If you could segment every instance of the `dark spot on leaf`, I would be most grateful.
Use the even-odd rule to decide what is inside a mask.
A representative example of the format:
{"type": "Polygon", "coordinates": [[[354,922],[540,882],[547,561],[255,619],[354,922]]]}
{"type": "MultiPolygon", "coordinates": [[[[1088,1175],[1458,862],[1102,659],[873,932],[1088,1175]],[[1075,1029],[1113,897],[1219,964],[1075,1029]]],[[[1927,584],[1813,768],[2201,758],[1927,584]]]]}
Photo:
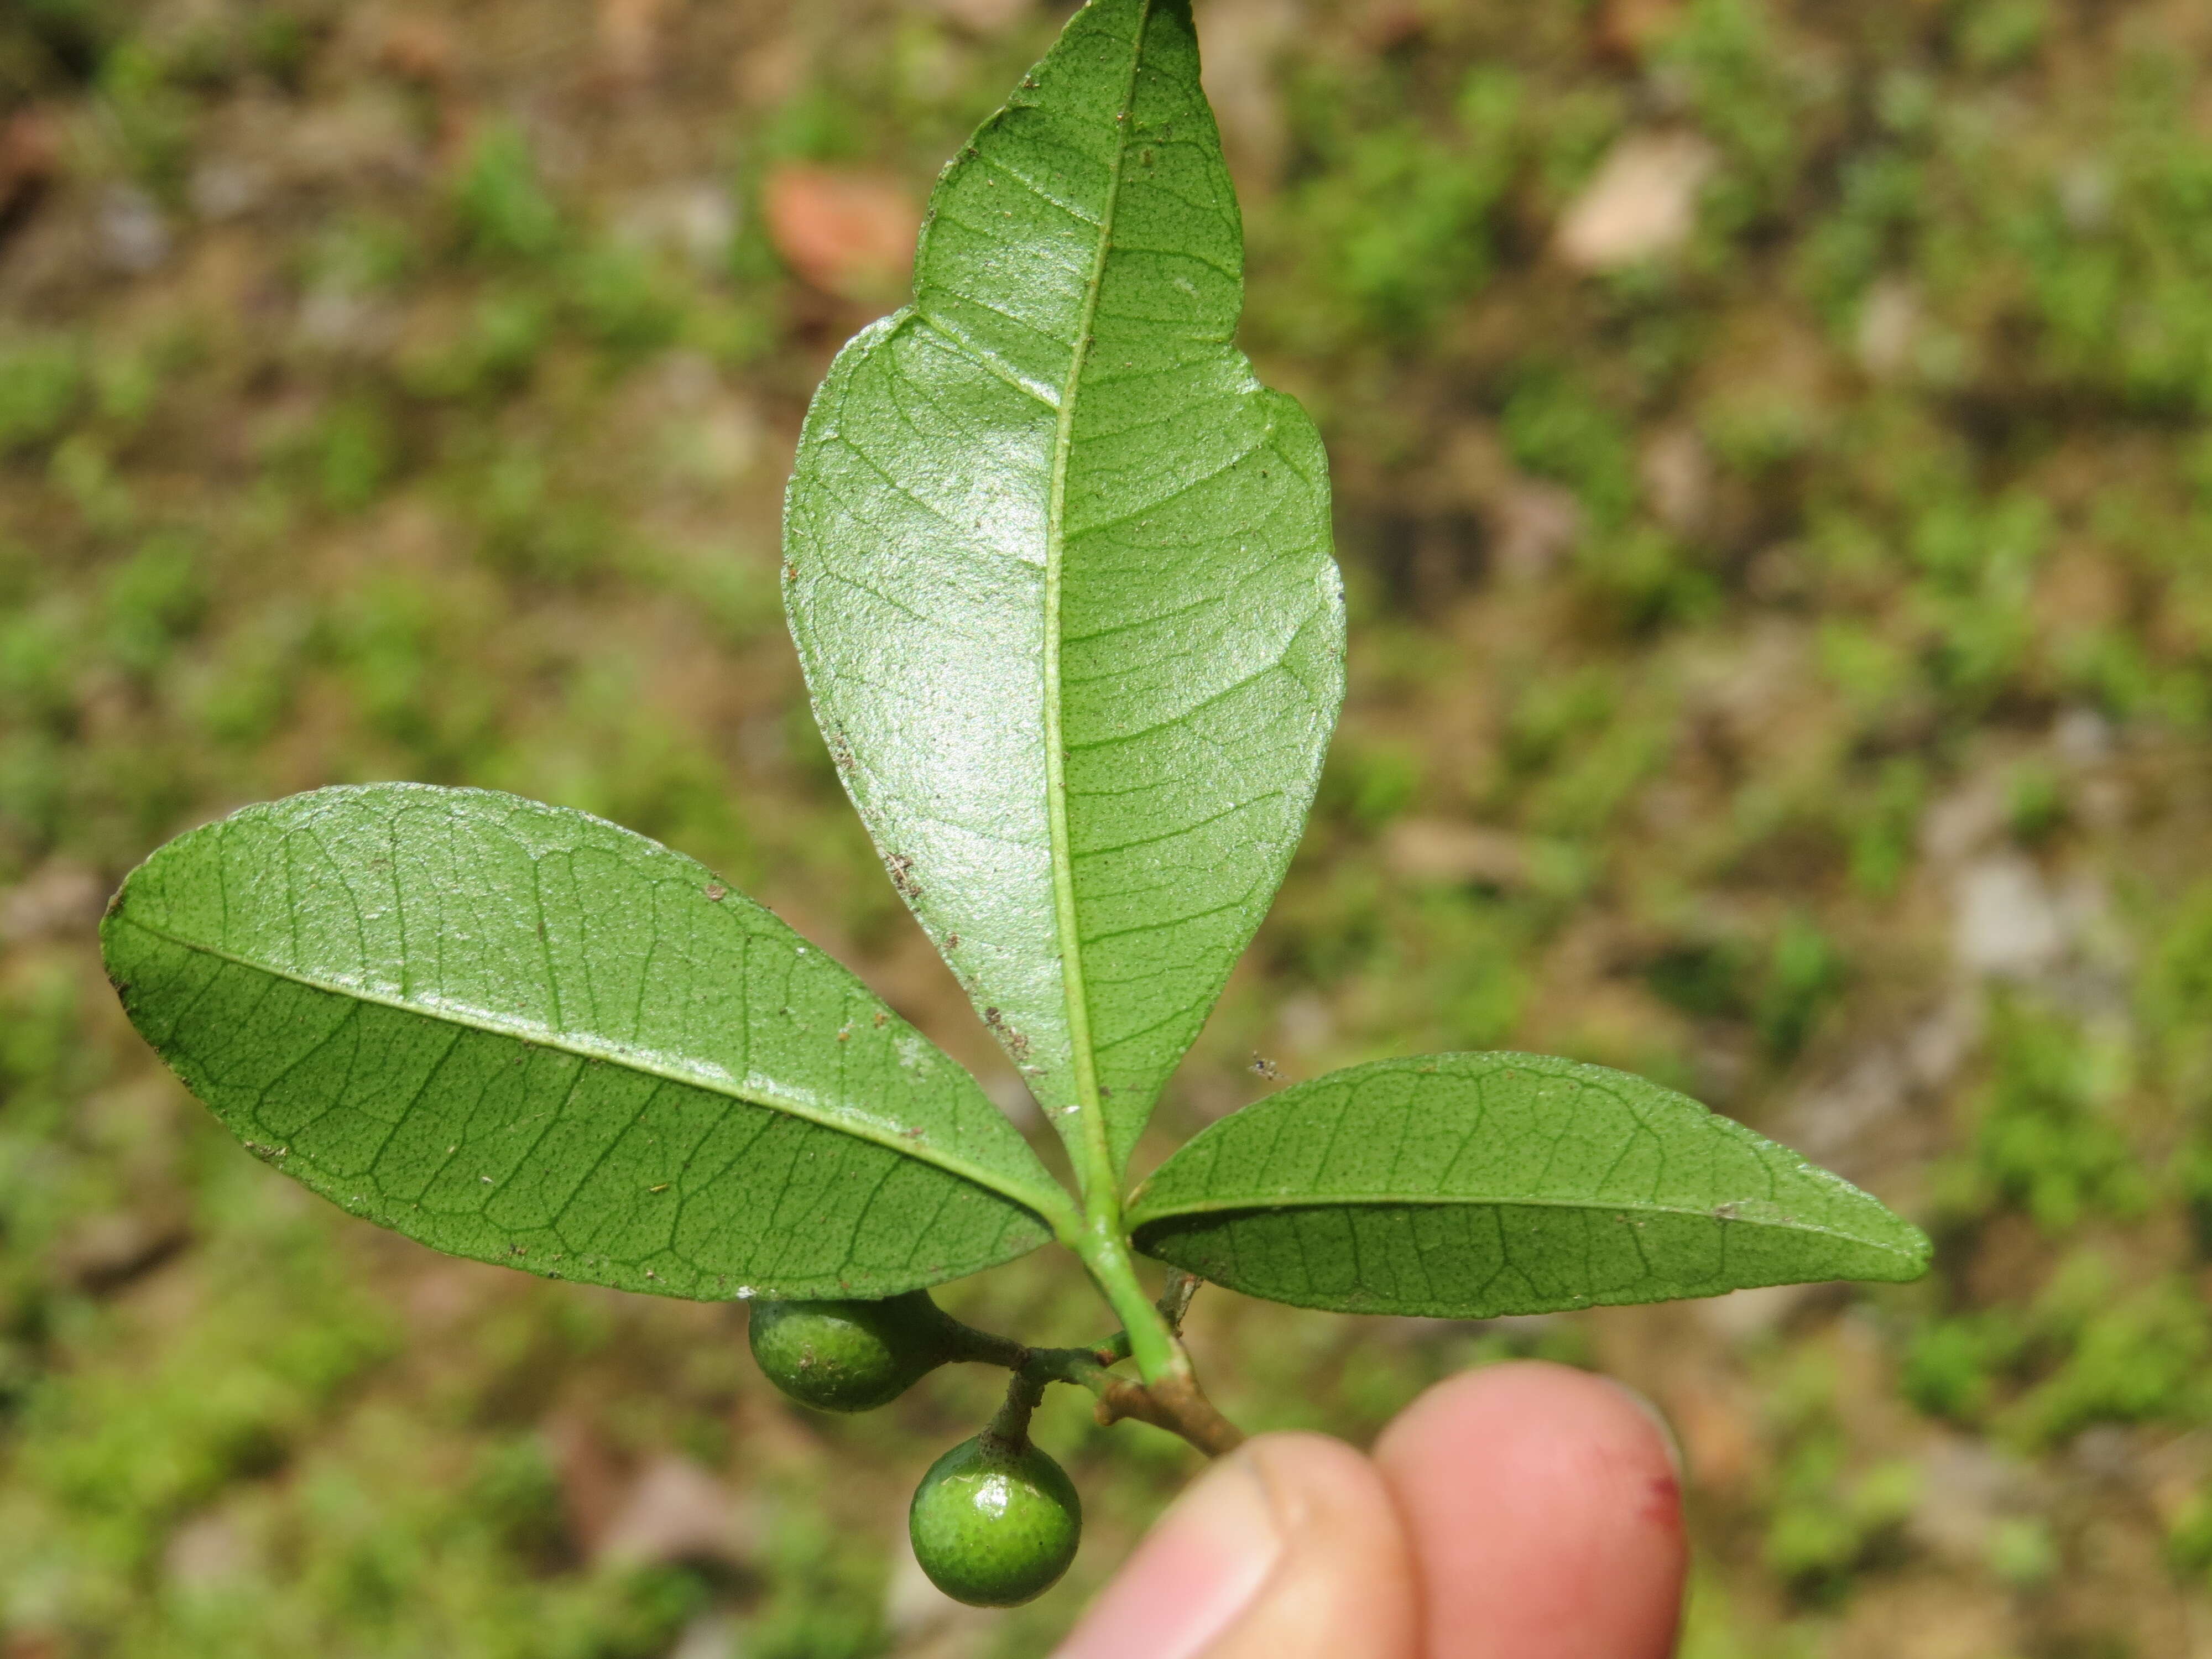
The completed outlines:
{"type": "Polygon", "coordinates": [[[919,901],[924,890],[913,880],[911,874],[914,862],[911,857],[902,854],[893,853],[885,856],[885,866],[896,890],[910,903],[919,901]]]}

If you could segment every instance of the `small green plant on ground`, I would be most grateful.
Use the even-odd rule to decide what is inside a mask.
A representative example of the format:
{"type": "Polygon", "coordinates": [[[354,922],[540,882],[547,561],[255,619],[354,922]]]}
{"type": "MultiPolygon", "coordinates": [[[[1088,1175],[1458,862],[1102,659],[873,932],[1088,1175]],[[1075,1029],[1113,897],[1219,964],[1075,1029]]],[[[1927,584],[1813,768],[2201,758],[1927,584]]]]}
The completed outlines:
{"type": "Polygon", "coordinates": [[[1012,1372],[1005,1408],[928,1473],[909,1516],[918,1558],[939,1584],[969,1601],[1013,1604],[1048,1588],[1073,1558],[1081,1521],[1073,1486],[1028,1434],[1031,1409],[1054,1382],[1091,1389],[1102,1421],[1133,1417],[1218,1454],[1241,1437],[1206,1400],[1179,1331],[1201,1280],[1304,1308],[1474,1318],[1656,1300],[1821,1278],[1909,1280],[1926,1266],[1927,1241],[1863,1193],[1674,1092],[1620,1072],[1537,1055],[1455,1054],[1367,1063],[1289,1088],[1208,1128],[1132,1188],[1127,1169],[1139,1131],[1260,921],[1300,835],[1343,691],[1344,619],[1320,440],[1294,402],[1259,385],[1232,341],[1242,303],[1241,222],[1199,74],[1188,0],[1094,0],[940,178],[917,258],[914,302],[848,343],[814,400],[787,501],[786,605],[827,745],[890,874],[1064,1141],[1073,1182],[1059,1182],[973,1079],[817,948],[690,859],[598,817],[485,791],[393,783],[326,789],[245,810],[161,848],[125,883],[102,927],[108,969],[136,1026],[252,1152],[351,1212],[449,1253],[627,1291],[754,1303],[752,1346],[768,1375],[807,1404],[843,1411],[878,1407],[943,1363],[981,1362],[1012,1372]],[[951,1320],[926,1291],[1057,1241],[1078,1255],[1120,1327],[1090,1347],[1041,1349],[951,1320]],[[1168,1267],[1158,1295],[1139,1279],[1140,1256],[1168,1267]]]}

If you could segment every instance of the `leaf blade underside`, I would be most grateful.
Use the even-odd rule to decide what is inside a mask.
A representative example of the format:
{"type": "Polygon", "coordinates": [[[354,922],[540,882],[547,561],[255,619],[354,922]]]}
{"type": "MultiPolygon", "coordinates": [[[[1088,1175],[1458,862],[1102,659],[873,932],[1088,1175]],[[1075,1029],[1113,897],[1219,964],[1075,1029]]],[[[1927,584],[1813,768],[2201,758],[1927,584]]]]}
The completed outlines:
{"type": "Polygon", "coordinates": [[[848,343],[810,410],[787,502],[787,604],[819,723],[895,882],[1073,1149],[1084,1180],[1116,1178],[1166,1077],[1188,1048],[1274,892],[1299,836],[1342,692],[1343,603],[1330,545],[1326,463],[1316,432],[1293,400],[1261,386],[1232,339],[1242,302],[1242,224],[1202,90],[1187,0],[1094,0],[939,179],[917,258],[915,302],[848,343]]]}
{"type": "Polygon", "coordinates": [[[329,789],[252,807],[167,843],[129,877],[101,925],[108,969],[133,1024],[201,1099],[256,1153],[349,1211],[447,1252],[565,1279],[704,1300],[752,1296],[888,1295],[995,1265],[1046,1242],[1060,1189],[969,1078],[832,960],[691,860],[602,819],[491,792],[389,783],[329,789]]]}
{"type": "Polygon", "coordinates": [[[1201,1132],[1156,1170],[1133,1197],[1129,1221],[1138,1249],[1245,1293],[1297,1305],[1345,1311],[1480,1317],[1715,1294],[1757,1285],[1834,1279],[1911,1280],[1926,1267],[1928,1240],[1867,1194],[1692,1100],[1639,1078],[1577,1061],[1486,1053],[1384,1060],[1327,1075],[1248,1107],[1201,1132]]]}

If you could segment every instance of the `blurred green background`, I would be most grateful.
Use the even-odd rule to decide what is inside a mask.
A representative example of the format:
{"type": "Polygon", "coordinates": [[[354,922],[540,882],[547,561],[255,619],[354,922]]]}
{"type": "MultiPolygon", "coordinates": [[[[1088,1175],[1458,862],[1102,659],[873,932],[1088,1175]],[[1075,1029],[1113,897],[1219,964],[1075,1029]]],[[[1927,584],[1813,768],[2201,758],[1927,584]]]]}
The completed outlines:
{"type": "MultiPolygon", "coordinates": [[[[1211,82],[1246,202],[1252,253],[1248,347],[1328,435],[1354,621],[1352,696],[1310,832],[1279,905],[1166,1104],[1149,1155],[1285,1079],[1417,1048],[1524,1046],[1644,1069],[1847,1172],[1938,1237],[1929,1280],[1478,1325],[1313,1316],[1201,1295],[1193,1340],[1219,1400],[1249,1427],[1312,1425],[1360,1439],[1436,1376],[1510,1353],[1603,1365],[1659,1400],[1685,1441],[1697,1547],[1691,1659],[2169,1659],[2212,1642],[2212,9],[2185,0],[1200,0],[1211,82]]],[[[1019,1091],[884,878],[811,729],[776,598],[778,495],[805,400],[839,341],[890,304],[933,171],[1048,42],[1065,9],[1007,0],[4,0],[0,4],[0,1656],[809,1659],[1040,1654],[1194,1463],[1177,1442],[1055,1401],[1041,1432],[1083,1486],[1092,1524],[1068,1584],[1013,1614],[954,1611],[920,1583],[900,1540],[912,1480],[988,1409],[988,1376],[940,1376],[877,1418],[833,1421],[785,1407],[750,1369],[735,1310],[626,1297],[452,1261],[343,1218],[242,1154],[129,1033],[100,975],[92,930],[105,894],[158,841],[238,804],[331,781],[392,777],[494,785],[602,812],[704,859],[853,964],[1020,1108],[1019,1091]]],[[[947,1293],[971,1318],[1072,1340],[1103,1326],[1070,1261],[1039,1257],[947,1293]]]]}

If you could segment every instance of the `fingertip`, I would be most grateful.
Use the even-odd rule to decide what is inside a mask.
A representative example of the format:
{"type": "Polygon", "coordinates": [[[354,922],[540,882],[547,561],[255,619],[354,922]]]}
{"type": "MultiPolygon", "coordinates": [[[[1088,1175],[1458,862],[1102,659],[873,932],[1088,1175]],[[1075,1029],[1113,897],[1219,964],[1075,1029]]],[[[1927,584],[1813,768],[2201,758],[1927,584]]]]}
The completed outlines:
{"type": "Polygon", "coordinates": [[[1259,1437],[1217,1463],[1172,1507],[1073,1632],[1057,1659],[1307,1659],[1355,1652],[1377,1659],[1413,1659],[1415,1622],[1412,1569],[1395,1502],[1374,1464],[1345,1443],[1313,1434],[1276,1434],[1259,1437]]]}
{"type": "Polygon", "coordinates": [[[1206,1659],[1334,1659],[1355,1652],[1365,1659],[1415,1659],[1418,1626],[1414,1571],[1397,1507],[1382,1474],[1370,1459],[1343,1442],[1314,1433],[1277,1433],[1253,1440],[1240,1452],[1264,1490],[1283,1545],[1267,1580],[1238,1619],[1204,1650],[1206,1659]]]}
{"type": "Polygon", "coordinates": [[[1466,1373],[1431,1388],[1384,1432],[1374,1455],[1404,1515],[1419,1575],[1430,1659],[1657,1659],[1673,1650],[1686,1564],[1678,1455],[1658,1413],[1626,1388],[1589,1373],[1540,1362],[1518,1362],[1466,1373]]]}

